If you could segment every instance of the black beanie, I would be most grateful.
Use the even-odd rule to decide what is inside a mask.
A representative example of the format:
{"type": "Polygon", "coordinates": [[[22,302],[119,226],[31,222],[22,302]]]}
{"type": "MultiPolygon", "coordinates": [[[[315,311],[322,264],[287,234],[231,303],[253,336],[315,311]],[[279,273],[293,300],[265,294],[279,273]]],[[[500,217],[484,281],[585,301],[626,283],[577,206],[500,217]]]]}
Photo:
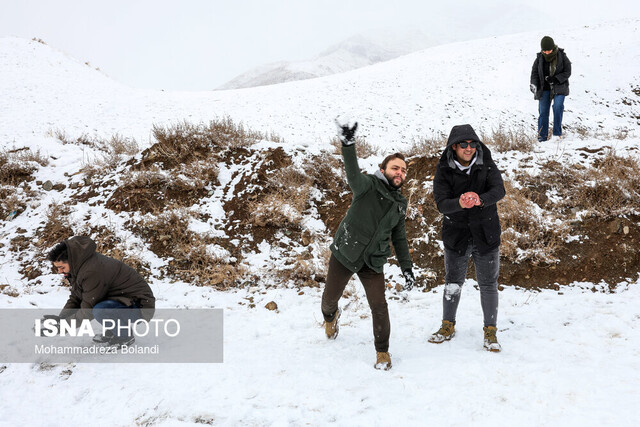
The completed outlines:
{"type": "Polygon", "coordinates": [[[549,36],[544,36],[541,41],[541,50],[544,51],[548,50],[552,50],[555,48],[555,44],[553,39],[549,36]]]}

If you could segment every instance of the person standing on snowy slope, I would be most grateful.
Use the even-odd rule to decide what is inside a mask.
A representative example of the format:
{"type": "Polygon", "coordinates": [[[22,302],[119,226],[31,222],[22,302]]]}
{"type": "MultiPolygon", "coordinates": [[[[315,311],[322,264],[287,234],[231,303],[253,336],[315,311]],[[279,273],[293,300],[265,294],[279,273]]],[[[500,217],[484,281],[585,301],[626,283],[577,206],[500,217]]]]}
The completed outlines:
{"type": "Polygon", "coordinates": [[[45,316],[56,319],[59,323],[61,318],[82,320],[94,318],[102,324],[106,320],[113,320],[109,324],[113,323],[122,325],[122,330],[117,327],[106,328],[106,335],[97,335],[92,339],[97,343],[105,343],[110,346],[119,347],[133,344],[135,340],[130,330],[126,330],[125,326],[140,319],[151,320],[155,307],[155,300],[152,290],[143,278],[132,268],[120,261],[103,255],[96,252],[96,243],[88,236],[76,236],[60,242],[49,252],[48,257],[58,273],[64,274],[71,284],[71,294],[59,316],[45,316]]]}
{"type": "Polygon", "coordinates": [[[325,332],[328,339],[335,339],[339,331],[339,320],[341,313],[338,303],[348,282],[354,273],[358,275],[364,287],[372,315],[376,359],[375,368],[387,370],[391,368],[391,360],[388,352],[390,332],[390,323],[385,293],[386,289],[383,268],[391,254],[390,243],[391,240],[405,279],[405,291],[413,288],[414,280],[405,227],[405,216],[408,203],[399,190],[406,178],[407,167],[403,154],[397,153],[386,157],[374,175],[361,174],[357,161],[355,145],[355,134],[358,123],[349,124],[346,120],[336,119],[348,183],[353,193],[353,200],[345,217],[340,224],[330,247],[332,254],[329,261],[326,285],[322,296],[321,309],[325,322],[325,332]]]}
{"type": "Polygon", "coordinates": [[[563,49],[558,47],[550,36],[544,36],[541,41],[541,51],[537,55],[532,67],[530,82],[530,89],[534,95],[534,99],[539,101],[538,138],[540,142],[548,140],[549,130],[549,115],[551,102],[553,98],[553,137],[562,138],[562,122],[565,97],[569,95],[569,78],[571,74],[571,63],[563,49]]]}
{"type": "Polygon", "coordinates": [[[428,342],[441,343],[454,337],[455,333],[456,314],[462,287],[466,277],[469,258],[473,257],[481,298],[481,304],[484,316],[484,346],[488,351],[498,352],[502,349],[496,338],[497,327],[498,298],[497,283],[500,261],[499,247],[501,231],[496,203],[506,195],[501,174],[492,159],[490,151],[480,140],[473,129],[469,124],[453,126],[445,149],[437,166],[433,186],[433,193],[438,210],[443,214],[442,239],[444,244],[445,286],[443,297],[443,318],[441,328],[429,337],[428,342]]]}

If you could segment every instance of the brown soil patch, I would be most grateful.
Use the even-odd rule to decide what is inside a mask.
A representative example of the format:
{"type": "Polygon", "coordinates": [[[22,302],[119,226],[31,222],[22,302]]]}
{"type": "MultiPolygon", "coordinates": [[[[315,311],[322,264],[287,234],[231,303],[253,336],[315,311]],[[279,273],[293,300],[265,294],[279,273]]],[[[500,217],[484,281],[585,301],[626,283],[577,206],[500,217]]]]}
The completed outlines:
{"type": "Polygon", "coordinates": [[[583,236],[581,240],[568,243],[558,252],[559,262],[555,265],[546,265],[514,264],[503,260],[501,266],[500,283],[525,287],[552,287],[569,284],[575,281],[598,283],[604,281],[614,287],[617,283],[627,280],[636,280],[640,269],[640,225],[640,217],[614,219],[607,222],[591,219],[576,223],[571,234],[583,236]]]}
{"type": "MultiPolygon", "coordinates": [[[[273,242],[275,234],[282,228],[267,224],[260,226],[255,226],[251,220],[253,214],[250,203],[263,198],[268,192],[269,177],[280,172],[284,168],[291,165],[291,159],[281,147],[265,152],[265,156],[259,167],[243,174],[239,181],[235,184],[236,194],[242,190],[242,196],[233,198],[224,204],[224,209],[228,214],[229,227],[226,231],[231,238],[240,237],[245,239],[244,244],[254,248],[262,241],[273,242]]],[[[233,164],[241,164],[247,161],[249,156],[243,156],[236,152],[226,160],[233,164]]],[[[286,229],[291,239],[300,240],[301,234],[299,229],[286,229]]],[[[232,255],[237,256],[241,250],[247,247],[229,245],[228,250],[232,251],[232,255]]],[[[225,188],[225,192],[230,189],[225,188]]]]}
{"type": "Polygon", "coordinates": [[[125,185],[117,188],[106,204],[106,207],[116,212],[129,211],[138,211],[144,214],[152,212],[160,212],[170,206],[190,206],[206,195],[206,190],[199,188],[182,187],[166,181],[156,181],[143,186],[132,184],[125,185]]]}

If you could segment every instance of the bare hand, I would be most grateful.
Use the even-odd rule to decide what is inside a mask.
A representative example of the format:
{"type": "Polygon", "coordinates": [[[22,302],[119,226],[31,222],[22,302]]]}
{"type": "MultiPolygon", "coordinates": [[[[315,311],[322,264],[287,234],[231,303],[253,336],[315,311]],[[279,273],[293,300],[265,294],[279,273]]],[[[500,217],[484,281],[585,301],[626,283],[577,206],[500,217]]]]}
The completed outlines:
{"type": "Polygon", "coordinates": [[[467,209],[471,208],[475,206],[480,206],[482,203],[477,193],[473,192],[468,192],[461,195],[459,201],[460,205],[463,209],[467,209]]]}

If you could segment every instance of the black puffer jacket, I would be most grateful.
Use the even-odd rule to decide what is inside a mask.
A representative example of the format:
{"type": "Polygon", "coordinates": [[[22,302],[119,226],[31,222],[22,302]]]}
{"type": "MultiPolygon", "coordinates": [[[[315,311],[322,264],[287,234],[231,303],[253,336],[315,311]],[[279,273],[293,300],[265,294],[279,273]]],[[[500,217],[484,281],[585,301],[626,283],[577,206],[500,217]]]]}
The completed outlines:
{"type": "Polygon", "coordinates": [[[446,248],[463,254],[466,250],[471,238],[482,255],[499,247],[501,231],[496,203],[506,195],[501,174],[492,159],[490,151],[479,139],[471,126],[467,124],[453,127],[445,150],[437,166],[433,187],[434,197],[439,211],[444,214],[442,230],[442,238],[446,248]],[[459,169],[454,163],[455,155],[451,145],[468,140],[477,141],[480,145],[476,151],[477,160],[472,167],[469,175],[459,169]],[[470,191],[477,193],[485,205],[479,206],[464,210],[459,203],[459,196],[470,191]]]}
{"type": "MultiPolygon", "coordinates": [[[[559,82],[559,83],[553,85],[553,94],[569,96],[569,78],[571,75],[571,62],[564,52],[562,48],[558,48],[556,69],[553,75],[559,82]]],[[[534,95],[534,100],[539,100],[542,96],[545,80],[544,62],[545,62],[544,56],[542,52],[538,52],[532,67],[530,83],[536,86],[537,89],[534,95]]]]}

